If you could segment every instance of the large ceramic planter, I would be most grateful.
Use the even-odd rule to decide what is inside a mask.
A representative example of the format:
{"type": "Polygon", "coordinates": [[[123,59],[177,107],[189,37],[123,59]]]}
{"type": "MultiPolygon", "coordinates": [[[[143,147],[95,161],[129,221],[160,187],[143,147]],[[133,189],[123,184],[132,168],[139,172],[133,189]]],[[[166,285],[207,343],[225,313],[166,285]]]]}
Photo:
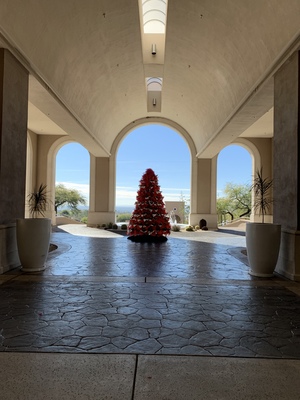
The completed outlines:
{"type": "Polygon", "coordinates": [[[261,223],[246,223],[246,241],[247,253],[250,269],[249,273],[254,276],[261,277],[272,277],[277,261],[279,253],[281,234],[281,225],[277,224],[261,223]]]}
{"type": "Polygon", "coordinates": [[[28,272],[35,272],[45,270],[45,264],[49,251],[51,228],[51,220],[46,218],[29,218],[27,219],[19,219],[16,221],[17,239],[18,252],[23,271],[28,272]]]}

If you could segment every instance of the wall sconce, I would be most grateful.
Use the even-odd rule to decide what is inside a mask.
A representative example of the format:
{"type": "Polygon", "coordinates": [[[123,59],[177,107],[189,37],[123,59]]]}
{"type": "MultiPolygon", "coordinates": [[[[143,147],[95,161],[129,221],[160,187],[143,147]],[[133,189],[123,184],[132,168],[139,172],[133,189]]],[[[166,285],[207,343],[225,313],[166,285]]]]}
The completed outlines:
{"type": "Polygon", "coordinates": [[[156,44],[152,44],[152,55],[156,55],[156,44]]]}
{"type": "Polygon", "coordinates": [[[152,103],[155,108],[156,105],[156,98],[153,98],[153,99],[152,103]]]}

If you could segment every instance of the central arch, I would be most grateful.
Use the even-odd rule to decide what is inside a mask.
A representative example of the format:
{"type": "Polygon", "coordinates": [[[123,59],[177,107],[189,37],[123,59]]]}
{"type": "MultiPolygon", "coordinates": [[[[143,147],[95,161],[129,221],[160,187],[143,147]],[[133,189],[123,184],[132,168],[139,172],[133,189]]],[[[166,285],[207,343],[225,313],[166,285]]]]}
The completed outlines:
{"type": "Polygon", "coordinates": [[[112,183],[110,187],[109,202],[114,210],[116,206],[116,184],[117,162],[117,156],[120,145],[127,135],[138,128],[147,125],[162,125],[171,129],[180,135],[185,141],[190,153],[190,169],[191,173],[190,186],[190,209],[192,214],[195,204],[196,197],[197,177],[197,168],[196,147],[191,137],[185,129],[173,121],[167,119],[156,117],[152,117],[150,118],[144,118],[134,121],[123,129],[116,138],[111,148],[110,167],[110,176],[109,178],[112,183]]]}

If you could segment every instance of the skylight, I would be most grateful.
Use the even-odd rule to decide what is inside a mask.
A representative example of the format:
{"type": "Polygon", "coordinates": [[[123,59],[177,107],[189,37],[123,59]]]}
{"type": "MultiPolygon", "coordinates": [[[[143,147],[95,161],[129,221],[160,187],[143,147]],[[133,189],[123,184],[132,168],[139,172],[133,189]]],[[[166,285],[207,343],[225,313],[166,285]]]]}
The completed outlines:
{"type": "Polygon", "coordinates": [[[162,89],[162,83],[163,79],[162,78],[158,78],[148,77],[150,78],[146,78],[147,91],[161,91],[162,89]]]}
{"type": "Polygon", "coordinates": [[[144,34],[165,34],[166,26],[167,2],[169,0],[142,0],[143,27],[144,34]]]}

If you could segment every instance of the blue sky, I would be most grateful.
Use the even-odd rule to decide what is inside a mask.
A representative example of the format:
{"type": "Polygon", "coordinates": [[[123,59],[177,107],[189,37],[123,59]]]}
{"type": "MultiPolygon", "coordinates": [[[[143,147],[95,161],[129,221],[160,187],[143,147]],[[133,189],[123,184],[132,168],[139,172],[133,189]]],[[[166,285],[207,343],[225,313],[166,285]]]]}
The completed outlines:
{"type": "MultiPolygon", "coordinates": [[[[176,132],[165,126],[154,124],[140,127],[128,134],[120,144],[117,155],[116,198],[116,208],[123,206],[134,206],[136,195],[141,177],[147,168],[152,168],[158,177],[160,187],[165,200],[180,200],[182,195],[185,199],[190,199],[190,152],[184,139],[176,132]]],[[[56,183],[64,183],[67,187],[78,189],[88,200],[89,188],[89,152],[77,143],[70,143],[59,150],[56,161],[56,183]]],[[[218,163],[217,186],[218,196],[222,196],[222,190],[227,182],[242,184],[250,184],[251,178],[251,156],[242,146],[230,145],[221,151],[218,157],[218,163]]]]}

